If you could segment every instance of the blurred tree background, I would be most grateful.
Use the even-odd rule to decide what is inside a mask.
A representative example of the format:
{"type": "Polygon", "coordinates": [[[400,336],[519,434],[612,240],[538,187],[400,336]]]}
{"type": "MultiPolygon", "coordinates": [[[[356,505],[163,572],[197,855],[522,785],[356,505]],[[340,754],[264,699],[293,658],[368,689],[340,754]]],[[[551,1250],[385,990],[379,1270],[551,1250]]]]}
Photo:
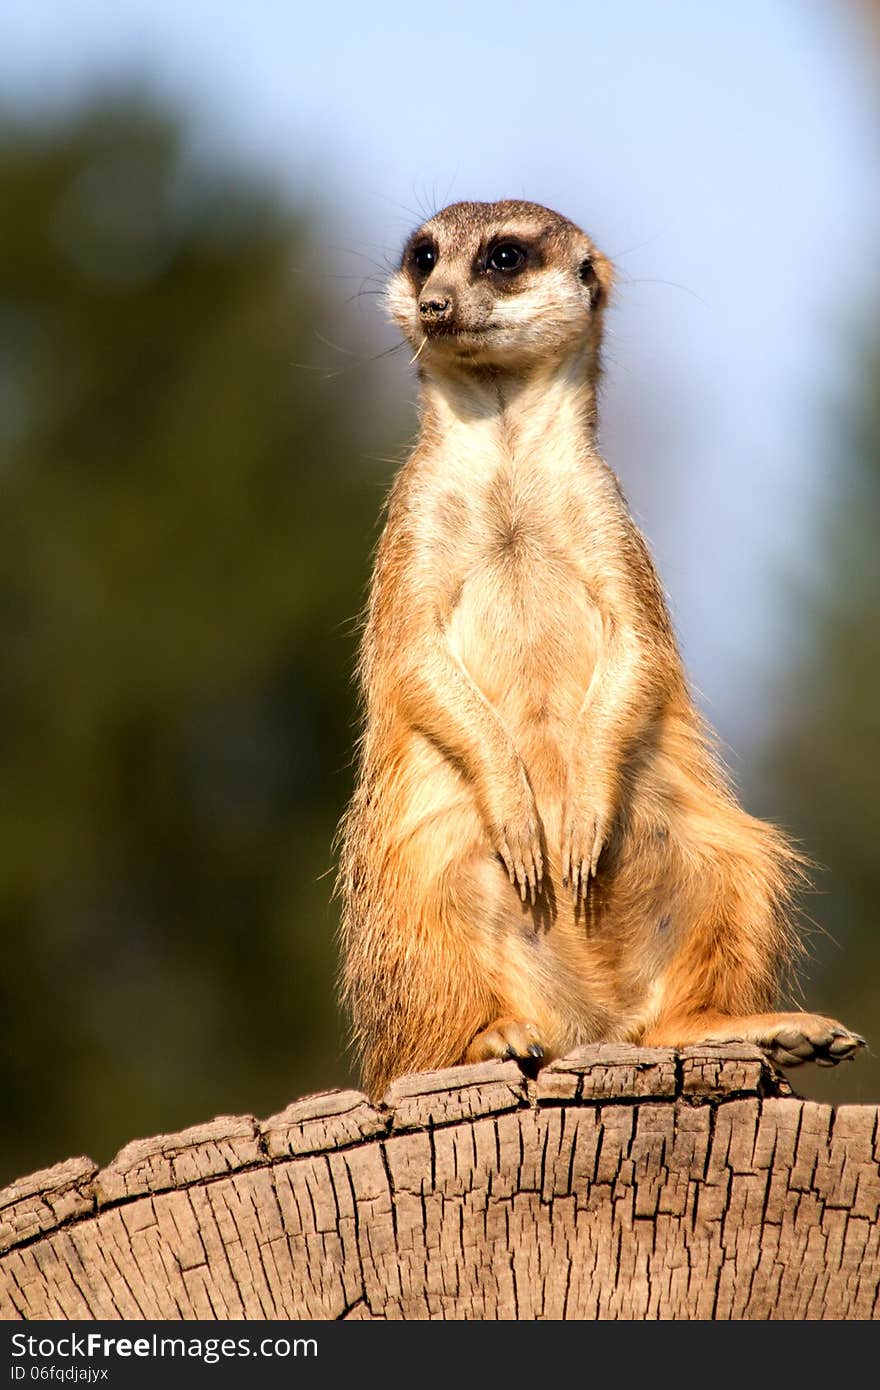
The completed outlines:
{"type": "MultiPolygon", "coordinates": [[[[0,125],[0,814],[0,920],[5,950],[0,985],[0,1067],[4,1112],[0,1181],[81,1151],[104,1161],[131,1136],[177,1129],[224,1111],[268,1114],[299,1094],[347,1081],[348,1062],[334,998],[336,912],[331,901],[333,830],[351,785],[355,632],[390,464],[379,461],[407,432],[395,397],[376,398],[390,374],[365,365],[372,343],[354,343],[353,315],[333,327],[349,289],[310,272],[326,240],[323,228],[238,169],[194,158],[182,123],[148,102],[97,103],[52,126],[0,125]],[[322,341],[340,335],[347,350],[342,373],[319,371],[322,341]]],[[[837,1100],[880,1098],[880,949],[874,925],[877,896],[880,554],[875,540],[880,474],[880,351],[867,351],[859,398],[842,409],[833,503],[816,538],[817,582],[791,606],[805,655],[780,703],[780,731],[749,804],[789,825],[830,873],[808,909],[841,946],[817,935],[806,998],[874,1039],[875,1056],[828,1082],[814,1069],[795,1084],[837,1100]]]]}
{"type": "Polygon", "coordinates": [[[803,649],[781,698],[777,743],[766,752],[762,797],[792,828],[817,866],[813,876],[817,892],[805,904],[818,929],[812,933],[804,972],[806,1005],[840,1018],[867,1037],[871,1053],[837,1076],[807,1067],[791,1075],[795,1086],[818,1100],[876,1102],[880,1099],[880,933],[876,927],[880,902],[880,569],[880,340],[864,345],[861,372],[856,372],[852,400],[827,405],[834,418],[828,464],[830,500],[814,536],[815,561],[813,582],[791,598],[791,622],[803,649]]]}
{"type": "MultiPolygon", "coordinates": [[[[880,306],[868,301],[869,336],[853,343],[850,393],[842,400],[824,399],[828,495],[814,532],[812,582],[791,597],[791,622],[801,649],[778,701],[776,740],[763,759],[760,797],[793,828],[815,864],[815,894],[807,906],[814,923],[804,975],[804,1005],[839,1018],[866,1037],[869,1051],[841,1076],[811,1067],[793,1074],[796,1086],[811,1098],[832,1103],[880,1101],[880,933],[877,928],[880,881],[880,549],[880,333],[876,328],[880,306]]],[[[875,75],[880,31],[880,1],[859,0],[852,13],[860,18],[859,37],[868,41],[875,75]]]]}
{"type": "Polygon", "coordinates": [[[381,445],[370,436],[369,371],[315,372],[322,337],[332,332],[332,301],[304,268],[320,231],[238,171],[194,163],[177,120],[147,104],[98,103],[56,126],[0,129],[0,645],[0,908],[4,961],[0,984],[0,1049],[4,1118],[0,1181],[82,1150],[105,1159],[131,1135],[175,1129],[219,1112],[271,1111],[301,1093],[346,1081],[348,1060],[334,1002],[336,916],[331,904],[332,833],[350,786],[355,631],[387,468],[372,461],[381,445]]]}

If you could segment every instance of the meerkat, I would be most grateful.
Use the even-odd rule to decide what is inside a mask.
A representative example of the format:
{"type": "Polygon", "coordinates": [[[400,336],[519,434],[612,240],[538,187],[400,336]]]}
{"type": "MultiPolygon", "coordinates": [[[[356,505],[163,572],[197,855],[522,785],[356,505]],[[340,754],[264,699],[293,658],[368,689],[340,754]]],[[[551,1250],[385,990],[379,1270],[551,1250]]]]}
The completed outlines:
{"type": "Polygon", "coordinates": [[[832,1019],[805,1012],[772,1012],[781,972],[797,944],[791,916],[803,862],[783,833],[740,808],[691,697],[658,576],[614,474],[598,453],[596,403],[603,318],[614,278],[610,262],[575,224],[538,204],[507,201],[455,203],[412,234],[387,289],[387,308],[414,351],[422,395],[419,440],[395,479],[375,563],[359,665],[364,714],[356,790],[341,827],[342,987],[367,1089],[377,1097],[397,1074],[492,1058],[549,1059],[583,1043],[606,1040],[677,1047],[701,1041],[751,1040],[783,1066],[853,1057],[864,1041],[832,1019]]]}

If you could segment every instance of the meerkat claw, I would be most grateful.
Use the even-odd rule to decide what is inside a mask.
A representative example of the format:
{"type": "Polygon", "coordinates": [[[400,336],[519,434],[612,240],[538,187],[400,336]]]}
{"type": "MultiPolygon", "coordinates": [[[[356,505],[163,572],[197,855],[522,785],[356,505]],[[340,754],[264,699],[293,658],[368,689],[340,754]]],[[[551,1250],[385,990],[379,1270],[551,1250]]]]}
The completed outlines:
{"type": "Polygon", "coordinates": [[[589,876],[594,879],[597,876],[598,864],[602,848],[602,843],[598,836],[596,841],[595,841],[590,863],[589,876]]]}
{"type": "Polygon", "coordinates": [[[832,1040],[828,1047],[829,1056],[836,1062],[843,1060],[853,1060],[857,1052],[868,1045],[861,1035],[848,1033],[844,1030],[835,1030],[832,1040]]]}
{"type": "Polygon", "coordinates": [[[510,1018],[501,1018],[475,1036],[468,1049],[465,1060],[471,1062],[488,1060],[493,1058],[523,1062],[539,1061],[546,1055],[539,1028],[534,1023],[510,1018]]]}

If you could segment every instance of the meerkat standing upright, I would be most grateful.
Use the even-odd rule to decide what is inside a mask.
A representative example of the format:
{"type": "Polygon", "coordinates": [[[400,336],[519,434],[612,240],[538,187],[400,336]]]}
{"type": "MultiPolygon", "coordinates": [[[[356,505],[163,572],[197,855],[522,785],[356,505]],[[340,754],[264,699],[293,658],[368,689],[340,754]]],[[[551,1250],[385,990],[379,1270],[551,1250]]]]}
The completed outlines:
{"type": "Polygon", "coordinates": [[[778,830],[747,815],[732,795],[690,697],[658,578],[614,476],[596,451],[596,394],[602,321],[613,275],[608,261],[577,226],[537,204],[458,203],[437,214],[411,237],[386,295],[391,314],[416,351],[422,396],[420,440],[395,481],[375,567],[360,665],[365,717],[357,789],[341,827],[343,987],[368,1089],[377,1095],[396,1074],[498,1056],[555,1056],[584,1041],[615,1040],[677,1046],[701,1040],[752,1039],[781,1064],[833,1063],[854,1054],[864,1041],[832,1020],[808,1013],[771,1013],[780,971],[792,949],[791,897],[800,860],[778,830]]]}

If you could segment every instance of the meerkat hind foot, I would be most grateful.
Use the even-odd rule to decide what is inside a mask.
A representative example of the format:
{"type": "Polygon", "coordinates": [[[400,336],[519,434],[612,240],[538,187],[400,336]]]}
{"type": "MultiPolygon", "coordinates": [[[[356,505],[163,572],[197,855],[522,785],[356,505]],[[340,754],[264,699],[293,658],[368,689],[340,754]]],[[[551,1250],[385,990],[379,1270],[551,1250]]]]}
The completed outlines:
{"type": "Polygon", "coordinates": [[[497,1020],[474,1037],[466,1053],[465,1061],[470,1063],[493,1059],[514,1059],[522,1062],[533,1063],[543,1059],[545,1052],[538,1027],[531,1022],[505,1017],[497,1020]]]}
{"type": "MultiPolygon", "coordinates": [[[[699,1039],[692,1036],[688,1041],[725,1042],[740,1039],[752,1042],[759,1046],[775,1065],[788,1068],[811,1062],[821,1066],[832,1066],[846,1060],[851,1060],[865,1044],[865,1039],[831,1018],[806,1012],[730,1017],[726,1025],[707,1028],[699,1039]]],[[[671,1038],[651,1038],[651,1042],[678,1045],[685,1039],[671,1038]]]]}
{"type": "Polygon", "coordinates": [[[865,1039],[831,1020],[807,1014],[801,1019],[787,1021],[773,1030],[767,1038],[760,1040],[760,1044],[775,1064],[786,1067],[797,1066],[809,1061],[821,1066],[833,1066],[844,1060],[851,1060],[865,1044],[865,1039]]]}

